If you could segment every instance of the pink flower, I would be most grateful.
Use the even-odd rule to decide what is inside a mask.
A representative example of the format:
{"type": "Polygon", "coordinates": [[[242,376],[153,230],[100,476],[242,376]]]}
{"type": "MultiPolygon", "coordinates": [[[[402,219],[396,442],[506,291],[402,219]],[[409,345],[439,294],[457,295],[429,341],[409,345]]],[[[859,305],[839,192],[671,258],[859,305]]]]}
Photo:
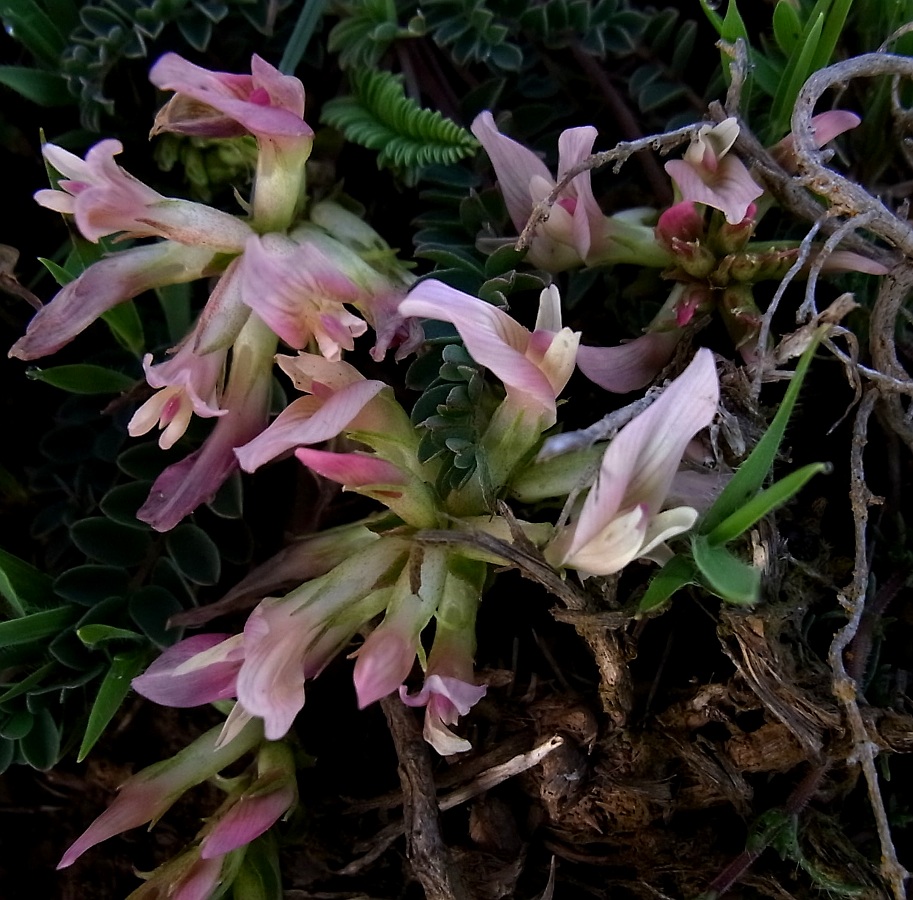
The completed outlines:
{"type": "Polygon", "coordinates": [[[447,577],[447,554],[435,548],[425,548],[418,576],[418,589],[414,594],[412,582],[415,576],[409,565],[405,568],[394,588],[383,622],[369,634],[361,648],[357,651],[354,679],[360,709],[398,689],[407,678],[414,664],[422,630],[426,627],[442,600],[447,577]]]}
{"type": "MultiPolygon", "coordinates": [[[[555,272],[581,264],[605,252],[609,243],[609,225],[594,197],[588,170],[575,177],[568,185],[550,212],[549,219],[540,226],[529,251],[528,258],[535,266],[555,272]]],[[[482,144],[492,162],[511,219],[518,232],[523,230],[536,203],[546,198],[557,183],[539,157],[527,148],[499,132],[489,111],[483,111],[473,122],[471,130],[482,144]]],[[[563,131],[559,139],[558,181],[571,168],[590,155],[597,132],[591,125],[563,131]]]]}
{"type": "Polygon", "coordinates": [[[55,352],[68,343],[100,316],[120,303],[154,287],[191,281],[208,274],[214,255],[211,249],[185,246],[170,241],[122,251],[94,263],[77,278],[64,286],[60,292],[32,318],[25,335],[14,344],[8,355],[25,360],[35,359],[55,352]]]}
{"type": "Polygon", "coordinates": [[[353,367],[341,361],[329,361],[313,354],[302,353],[297,357],[278,356],[277,362],[293,379],[297,388],[312,394],[293,401],[262,434],[237,449],[237,457],[244,471],[252,472],[268,461],[296,447],[323,442],[350,428],[354,429],[363,418],[370,417],[370,404],[387,385],[379,381],[367,380],[353,367]]]}
{"type": "MultiPolygon", "coordinates": [[[[810,122],[815,146],[820,148],[841,134],[858,126],[861,122],[861,118],[854,113],[844,110],[830,110],[810,118],[810,122]]],[[[785,170],[791,173],[797,171],[797,160],[795,152],[795,136],[791,132],[768,150],[785,170]]]]}
{"type": "Polygon", "coordinates": [[[296,349],[304,349],[312,338],[316,340],[321,353],[328,359],[339,360],[342,350],[353,350],[355,338],[367,331],[367,323],[346,310],[342,304],[353,303],[364,298],[364,293],[333,261],[311,242],[297,242],[283,235],[268,234],[249,238],[241,266],[243,299],[285,343],[296,349]]]}
{"type": "Polygon", "coordinates": [[[409,706],[426,706],[423,736],[440,754],[446,756],[471,749],[471,743],[453,733],[448,726],[455,725],[485,694],[488,688],[474,684],[473,659],[475,648],[475,621],[486,569],[483,563],[470,561],[464,558],[461,562],[461,574],[448,573],[436,615],[435,635],[422,689],[416,695],[409,695],[405,686],[400,687],[400,699],[409,706]]]}
{"type": "Polygon", "coordinates": [[[123,151],[120,141],[109,139],[92,146],[84,160],[53,144],[45,144],[42,151],[48,163],[66,177],[59,182],[59,189],[40,190],[35,195],[36,201],[43,206],[75,217],[77,226],[84,237],[94,242],[108,235],[123,232],[125,237],[162,237],[184,244],[204,247],[221,252],[240,252],[252,232],[248,225],[236,217],[199,203],[165,197],[129,174],[114,162],[114,156],[123,151]]]}
{"type": "Polygon", "coordinates": [[[262,744],[257,756],[257,777],[231,804],[226,811],[216,815],[212,828],[202,841],[199,852],[203,860],[218,858],[250,843],[265,832],[297,802],[297,791],[295,775],[295,762],[291,749],[284,743],[270,742],[262,744]]]}
{"type": "Polygon", "coordinates": [[[305,701],[304,681],[318,675],[349,641],[358,629],[384,608],[389,592],[374,589],[392,570],[397,576],[407,551],[406,542],[393,538],[382,538],[353,558],[345,560],[327,574],[308,583],[281,599],[265,598],[248,618],[244,631],[244,660],[237,679],[239,705],[248,713],[263,719],[265,735],[270,740],[278,740],[286,734],[305,701]]]}
{"type": "Polygon", "coordinates": [[[580,346],[577,353],[577,366],[587,378],[604,389],[616,393],[626,393],[646,387],[672,358],[682,333],[678,328],[665,331],[652,331],[618,346],[604,347],[580,346]]]}
{"type": "Polygon", "coordinates": [[[496,307],[430,278],[419,283],[400,305],[400,311],[406,316],[420,316],[450,322],[456,327],[469,352],[476,361],[490,370],[504,383],[508,398],[514,405],[535,415],[542,431],[556,422],[556,399],[572,374],[580,334],[560,326],[560,301],[555,287],[544,290],[540,302],[540,313],[535,330],[531,332],[496,307]]]}
{"type": "Polygon", "coordinates": [[[185,791],[218,773],[246,753],[261,740],[260,728],[249,724],[231,741],[217,748],[220,727],[210,730],[172,758],[144,769],[122,785],[115,800],[66,851],[57,868],[66,868],[88,849],[113,836],[151,821],[156,822],[185,791]]]}
{"type": "Polygon", "coordinates": [[[763,189],[754,182],[744,164],[729,152],[738,135],[738,125],[733,117],[713,126],[708,124],[701,127],[696,138],[690,144],[681,160],[670,160],[665,165],[665,169],[677,186],[684,200],[700,203],[722,211],[730,224],[737,225],[745,219],[749,205],[763,193],[763,189]]]}
{"type": "Polygon", "coordinates": [[[204,860],[200,858],[199,849],[195,847],[160,866],[146,877],[146,881],[129,896],[128,900],[210,900],[222,884],[226,874],[232,868],[223,857],[204,860]]]}
{"type": "Polygon", "coordinates": [[[218,350],[202,356],[193,351],[193,332],[176,350],[171,358],[153,366],[153,354],[146,354],[143,363],[147,383],[158,391],[137,410],[128,425],[128,433],[134,437],[148,432],[158,423],[162,431],[159,441],[161,449],[169,449],[184,434],[193,413],[203,417],[220,417],[228,412],[218,407],[227,350],[218,350]]]}
{"type": "Polygon", "coordinates": [[[187,638],[168,648],[139,676],[133,679],[132,686],[137,693],[161,705],[182,708],[192,707],[236,696],[236,677],[244,656],[240,637],[223,634],[201,634],[187,638]]]}
{"type": "Polygon", "coordinates": [[[312,139],[313,131],[303,120],[305,101],[304,87],[296,77],[283,75],[274,67],[254,53],[251,62],[251,75],[214,72],[195,65],[174,53],[165,53],[150,70],[149,79],[157,88],[176,92],[176,96],[159,112],[153,132],[168,131],[206,137],[233,137],[248,133],[264,139],[282,141],[312,139]]]}
{"type": "Polygon", "coordinates": [[[231,369],[222,405],[226,413],[217,419],[214,428],[198,450],[164,470],[154,483],[148,498],[136,516],[159,531],[168,531],[200,505],[211,500],[224,482],[238,467],[235,449],[247,443],[267,426],[272,379],[272,362],[276,339],[256,317],[251,316],[234,346],[231,369]]]}
{"type": "Polygon", "coordinates": [[[596,482],[575,519],[560,530],[545,550],[546,559],[557,568],[576,568],[583,577],[616,573],[634,559],[662,554],[665,540],[690,528],[697,518],[697,510],[684,506],[661,511],[683,454],[693,436],[712,421],[717,409],[719,389],[713,357],[709,350],[701,349],[686,370],[668,386],[660,398],[622,429],[610,443],[603,458],[596,482]]]}

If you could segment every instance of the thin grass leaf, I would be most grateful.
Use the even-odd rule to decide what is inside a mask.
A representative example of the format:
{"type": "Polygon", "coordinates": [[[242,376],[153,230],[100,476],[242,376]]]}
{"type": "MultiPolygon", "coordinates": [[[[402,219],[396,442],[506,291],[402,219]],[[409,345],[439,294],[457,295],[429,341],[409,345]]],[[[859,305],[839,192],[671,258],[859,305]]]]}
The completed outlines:
{"type": "Polygon", "coordinates": [[[770,426],[747,459],[743,462],[700,523],[699,532],[703,535],[709,535],[723,522],[745,505],[761,488],[773,464],[811,360],[825,329],[817,331],[812,341],[801,357],[779,409],[770,426]]]}
{"type": "Polygon", "coordinates": [[[82,762],[100,737],[121,705],[130,687],[132,679],[144,668],[149,653],[144,648],[132,651],[115,655],[108,671],[103,680],[90,713],[87,726],[77,758],[77,762],[82,762]]]}
{"type": "Polygon", "coordinates": [[[312,37],[324,13],[326,5],[326,0],[305,0],[302,7],[292,33],[281,58],[278,68],[283,74],[290,75],[294,73],[305,53],[312,37]]]}
{"type": "Polygon", "coordinates": [[[5,647],[47,640],[57,634],[77,618],[77,611],[70,607],[58,607],[58,608],[35,613],[0,623],[0,647],[5,647]]]}
{"type": "Polygon", "coordinates": [[[674,594],[687,585],[698,583],[698,574],[694,562],[687,557],[677,555],[667,562],[654,576],[640,602],[637,613],[642,614],[654,611],[663,606],[674,594]]]}
{"type": "Polygon", "coordinates": [[[788,130],[791,113],[800,89],[812,71],[811,66],[823,26],[824,16],[820,14],[810,21],[803,34],[801,46],[789,61],[783,74],[779,89],[772,104],[770,133],[766,136],[772,140],[783,136],[788,130]]]}
{"type": "Polygon", "coordinates": [[[36,608],[45,606],[51,595],[51,578],[28,563],[0,548],[0,593],[17,616],[21,617],[33,612],[36,608]]]}
{"type": "Polygon", "coordinates": [[[832,468],[829,463],[820,462],[807,465],[789,474],[752,498],[708,534],[707,539],[711,545],[724,544],[738,537],[763,517],[792,498],[814,475],[829,473],[832,468]]]}
{"type": "Polygon", "coordinates": [[[29,378],[46,383],[74,394],[95,394],[120,393],[129,390],[134,386],[136,379],[117,371],[93,364],[73,364],[44,369],[33,367],[29,368],[26,373],[29,378]]]}

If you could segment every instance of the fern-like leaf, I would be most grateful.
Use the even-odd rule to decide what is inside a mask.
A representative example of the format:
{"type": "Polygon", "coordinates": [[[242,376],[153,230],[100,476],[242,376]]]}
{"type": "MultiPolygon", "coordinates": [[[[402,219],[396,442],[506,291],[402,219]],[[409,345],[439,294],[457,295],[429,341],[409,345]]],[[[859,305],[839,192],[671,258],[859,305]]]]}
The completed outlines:
{"type": "Polygon", "coordinates": [[[479,145],[469,132],[438,112],[420,107],[415,101],[405,96],[401,78],[390,73],[376,70],[363,70],[351,74],[353,95],[332,100],[324,106],[321,121],[338,129],[352,142],[378,151],[378,165],[404,171],[434,164],[449,165],[477,151],[479,145]]]}

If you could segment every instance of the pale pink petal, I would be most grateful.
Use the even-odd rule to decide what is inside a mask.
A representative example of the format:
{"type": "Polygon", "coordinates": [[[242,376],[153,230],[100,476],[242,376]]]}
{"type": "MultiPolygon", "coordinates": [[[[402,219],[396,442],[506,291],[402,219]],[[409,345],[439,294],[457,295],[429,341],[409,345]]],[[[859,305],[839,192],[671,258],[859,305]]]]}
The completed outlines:
{"type": "Polygon", "coordinates": [[[490,304],[472,297],[431,278],[417,285],[400,305],[401,312],[408,316],[419,316],[451,322],[457,329],[473,359],[493,372],[504,384],[508,391],[515,390],[544,412],[555,408],[555,392],[549,380],[540,368],[526,356],[531,334],[508,315],[490,304]]]}
{"type": "Polygon", "coordinates": [[[223,859],[219,858],[197,860],[177,884],[170,888],[167,900],[210,900],[222,882],[223,859]]]}
{"type": "MultiPolygon", "coordinates": [[[[882,264],[855,252],[838,250],[831,252],[825,260],[822,268],[822,272],[858,272],[875,275],[886,275],[891,270],[882,264]]],[[[809,264],[813,264],[813,259],[809,264]]]]}
{"type": "MultiPolygon", "coordinates": [[[[820,148],[841,134],[858,126],[861,122],[861,118],[856,114],[846,110],[830,110],[810,118],[810,124],[815,145],[820,148]]],[[[789,172],[795,172],[797,167],[797,160],[795,154],[795,137],[791,132],[775,145],[769,151],[780,164],[789,172]]]]}
{"type": "MultiPolygon", "coordinates": [[[[590,171],[585,171],[574,178],[569,184],[566,192],[569,197],[574,198],[572,217],[573,244],[580,257],[585,260],[592,249],[599,249],[606,227],[606,219],[594,196],[592,189],[590,171]]],[[[564,130],[558,139],[559,159],[557,180],[560,181],[569,170],[590,155],[598,132],[592,125],[564,130]]]]}
{"type": "Polygon", "coordinates": [[[482,145],[491,160],[508,212],[517,231],[522,231],[532,211],[532,202],[530,192],[530,183],[534,176],[544,178],[554,186],[555,182],[544,163],[534,152],[499,132],[489,111],[484,111],[475,118],[471,127],[472,132],[482,145]]]}
{"type": "Polygon", "coordinates": [[[414,665],[416,656],[416,638],[398,629],[384,627],[383,623],[372,632],[358,651],[353,677],[360,709],[398,690],[408,676],[414,665]]]}
{"type": "Polygon", "coordinates": [[[320,443],[336,436],[346,429],[370,401],[387,386],[382,382],[365,380],[347,386],[333,393],[325,400],[315,397],[306,397],[295,400],[281,413],[271,425],[255,438],[237,449],[237,458],[244,470],[250,472],[287,451],[299,446],[320,443]]]}
{"type": "Polygon", "coordinates": [[[253,309],[281,339],[294,348],[303,349],[314,336],[323,355],[330,359],[339,359],[341,349],[353,350],[355,338],[367,331],[367,324],[347,311],[342,305],[363,299],[365,293],[336,266],[332,260],[312,244],[295,242],[281,234],[250,237],[242,261],[242,295],[245,303],[253,309]]]}
{"type": "Polygon", "coordinates": [[[712,172],[684,160],[671,160],[665,163],[665,169],[678,187],[684,200],[696,202],[721,210],[730,224],[736,225],[743,221],[751,203],[763,194],[763,189],[753,180],[744,164],[736,157],[730,154],[719,160],[716,170],[712,172]]]}
{"type": "MultiPolygon", "coordinates": [[[[619,571],[640,556],[650,520],[646,507],[642,504],[626,510],[616,510],[608,517],[598,521],[585,506],[575,529],[559,536],[549,554],[550,558],[559,559],[559,565],[574,568],[584,577],[595,575],[608,575],[619,571]]],[[[612,509],[608,490],[596,497],[604,502],[606,510],[612,509]]],[[[611,500],[618,503],[617,492],[612,492],[611,500]]],[[[589,495],[598,489],[598,482],[589,495]]]]}
{"type": "Polygon", "coordinates": [[[643,505],[648,517],[658,513],[668,492],[687,444],[698,431],[710,424],[717,411],[719,388],[712,352],[701,348],[683,373],[668,386],[659,399],[624,427],[610,443],[602,462],[597,482],[588,495],[574,529],[568,555],[577,553],[602,533],[618,512],[643,505]]]}
{"type": "Polygon", "coordinates": [[[200,634],[186,639],[165,650],[146,670],[143,674],[133,679],[132,686],[137,693],[161,705],[182,708],[192,707],[235,696],[235,679],[243,658],[243,650],[235,644],[236,649],[225,658],[205,667],[182,674],[175,671],[183,664],[206,651],[232,640],[232,636],[225,634],[200,634]]]}
{"type": "Polygon", "coordinates": [[[649,332],[624,344],[612,347],[598,347],[580,346],[577,351],[576,362],[579,369],[588,379],[606,390],[616,393],[627,393],[647,386],[672,358],[683,331],[677,329],[667,331],[649,332]]]}
{"type": "Polygon", "coordinates": [[[204,839],[200,847],[201,858],[205,860],[219,857],[248,844],[267,831],[295,803],[296,795],[294,785],[286,784],[273,791],[242,796],[217,822],[212,830],[204,839]]]}
{"type": "Polygon", "coordinates": [[[34,359],[56,352],[104,313],[126,300],[154,287],[191,281],[201,277],[213,260],[213,252],[204,248],[189,247],[169,241],[118,252],[93,264],[75,280],[69,283],[33,317],[24,336],[14,344],[8,355],[26,360],[34,359]]]}
{"type": "Polygon", "coordinates": [[[267,598],[259,604],[248,619],[244,629],[245,659],[238,676],[237,685],[239,703],[249,712],[263,719],[265,736],[270,740],[278,740],[287,733],[305,701],[304,680],[304,656],[319,624],[306,614],[297,612],[294,604],[273,598],[267,598]]]}

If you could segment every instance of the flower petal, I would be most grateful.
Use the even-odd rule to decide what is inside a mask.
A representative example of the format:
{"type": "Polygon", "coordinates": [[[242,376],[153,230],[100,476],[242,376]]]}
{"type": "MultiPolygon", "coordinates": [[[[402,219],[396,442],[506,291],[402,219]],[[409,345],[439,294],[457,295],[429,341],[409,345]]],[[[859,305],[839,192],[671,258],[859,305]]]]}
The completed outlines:
{"type": "Polygon", "coordinates": [[[646,387],[672,358],[683,331],[677,329],[666,331],[648,332],[640,337],[615,347],[600,347],[580,346],[577,351],[576,362],[579,369],[588,379],[606,390],[616,393],[626,393],[646,387]]]}

